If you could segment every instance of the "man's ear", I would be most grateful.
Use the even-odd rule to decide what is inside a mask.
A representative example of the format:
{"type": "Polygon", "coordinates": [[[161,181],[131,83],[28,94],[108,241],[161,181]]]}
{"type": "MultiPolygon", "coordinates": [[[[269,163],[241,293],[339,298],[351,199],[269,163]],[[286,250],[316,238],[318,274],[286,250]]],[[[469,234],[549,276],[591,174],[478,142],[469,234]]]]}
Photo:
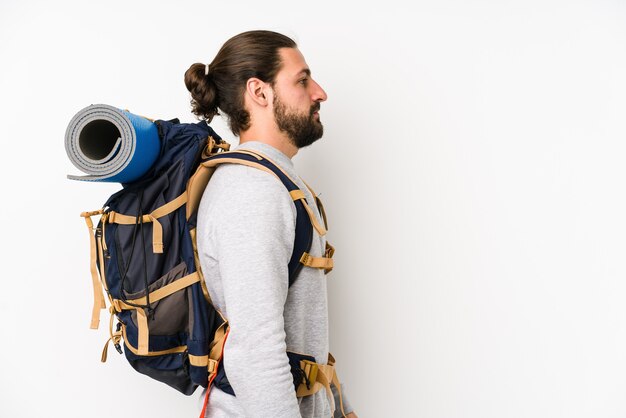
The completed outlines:
{"type": "Polygon", "coordinates": [[[246,93],[250,100],[262,107],[267,106],[269,102],[268,91],[269,84],[257,78],[254,77],[249,79],[246,84],[246,93]]]}

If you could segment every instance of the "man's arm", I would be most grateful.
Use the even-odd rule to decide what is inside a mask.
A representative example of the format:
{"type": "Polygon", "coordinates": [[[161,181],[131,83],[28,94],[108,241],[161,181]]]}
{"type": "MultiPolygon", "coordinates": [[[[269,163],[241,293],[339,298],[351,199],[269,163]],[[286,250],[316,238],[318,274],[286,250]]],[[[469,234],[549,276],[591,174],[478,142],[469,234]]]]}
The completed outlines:
{"type": "Polygon", "coordinates": [[[223,218],[215,224],[213,238],[217,250],[219,269],[222,280],[227,319],[230,324],[230,332],[225,346],[224,365],[230,383],[246,415],[250,417],[299,417],[300,413],[286,351],[284,320],[283,312],[288,290],[288,262],[291,256],[295,231],[295,209],[291,199],[283,185],[269,174],[253,168],[241,166],[227,166],[220,168],[221,174],[226,181],[210,182],[208,186],[220,188],[211,192],[215,198],[216,212],[223,214],[223,218]]]}

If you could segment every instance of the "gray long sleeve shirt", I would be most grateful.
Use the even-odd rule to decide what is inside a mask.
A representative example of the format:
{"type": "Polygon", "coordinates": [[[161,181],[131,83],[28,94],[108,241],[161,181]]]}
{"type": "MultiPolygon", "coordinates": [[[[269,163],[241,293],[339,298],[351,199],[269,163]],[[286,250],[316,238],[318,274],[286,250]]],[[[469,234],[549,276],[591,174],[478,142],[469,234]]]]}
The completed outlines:
{"type": "MultiPolygon", "coordinates": [[[[293,250],[296,216],[295,205],[283,184],[271,174],[255,168],[233,164],[226,164],[217,168],[205,191],[199,208],[197,236],[200,261],[212,301],[230,323],[230,331],[224,350],[224,365],[236,398],[214,387],[211,391],[206,418],[235,417],[293,417],[318,418],[331,416],[330,403],[324,390],[303,398],[296,398],[286,350],[311,355],[320,363],[326,363],[329,349],[328,324],[327,278],[322,269],[303,267],[295,283],[288,288],[288,264],[293,250]]],[[[308,203],[322,224],[313,196],[297,174],[290,158],[268,144],[254,141],[241,144],[238,148],[261,152],[282,168],[304,192],[308,203]]],[[[324,254],[325,238],[315,233],[309,254],[320,258],[324,254]]],[[[348,414],[351,410],[344,395],[344,410],[348,414]]]]}

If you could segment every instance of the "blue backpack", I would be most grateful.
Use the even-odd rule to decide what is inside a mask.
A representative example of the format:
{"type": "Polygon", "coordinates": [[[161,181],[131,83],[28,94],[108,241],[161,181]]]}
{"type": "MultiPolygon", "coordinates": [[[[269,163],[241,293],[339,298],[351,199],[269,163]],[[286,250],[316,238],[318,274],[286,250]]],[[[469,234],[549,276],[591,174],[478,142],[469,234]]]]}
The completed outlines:
{"type": "MultiPolygon", "coordinates": [[[[147,173],[111,196],[100,210],[82,213],[90,231],[92,280],[94,289],[94,301],[91,328],[98,328],[100,311],[106,307],[105,293],[110,305],[109,338],[102,352],[102,362],[106,361],[109,342],[122,354],[135,370],[170,386],[187,395],[192,394],[198,386],[209,388],[213,384],[226,392],[234,395],[221,362],[224,344],[228,334],[228,322],[212,305],[200,267],[195,238],[197,209],[204,190],[217,165],[228,163],[244,164],[264,170],[276,176],[289,192],[297,209],[296,230],[293,254],[289,263],[289,285],[294,283],[303,266],[322,269],[327,273],[332,269],[333,247],[327,244],[325,257],[313,257],[309,254],[314,228],[322,235],[326,233],[307,204],[305,195],[283,171],[263,155],[248,150],[228,151],[229,147],[205,122],[186,124],[173,121],[156,120],[162,149],[159,158],[147,173]],[[91,218],[98,215],[100,219],[95,229],[91,218]]],[[[312,356],[288,352],[295,389],[299,396],[306,396],[320,389],[318,382],[328,390],[330,382],[337,384],[332,357],[327,364],[318,364],[312,356]]],[[[326,224],[326,217],[321,202],[316,196],[316,202],[326,224]]]]}

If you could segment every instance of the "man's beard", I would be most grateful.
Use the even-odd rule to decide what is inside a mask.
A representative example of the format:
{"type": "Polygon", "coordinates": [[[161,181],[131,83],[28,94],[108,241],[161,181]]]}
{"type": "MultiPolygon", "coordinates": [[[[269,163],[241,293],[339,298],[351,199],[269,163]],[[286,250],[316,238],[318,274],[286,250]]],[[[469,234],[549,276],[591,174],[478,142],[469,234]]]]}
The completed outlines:
{"type": "Polygon", "coordinates": [[[302,114],[295,112],[290,112],[282,101],[279,99],[276,93],[273,100],[274,110],[274,114],[277,125],[280,131],[285,132],[293,144],[299,149],[310,145],[323,136],[323,126],[319,120],[315,120],[314,112],[319,111],[320,107],[319,102],[312,106],[308,114],[302,114]]]}

